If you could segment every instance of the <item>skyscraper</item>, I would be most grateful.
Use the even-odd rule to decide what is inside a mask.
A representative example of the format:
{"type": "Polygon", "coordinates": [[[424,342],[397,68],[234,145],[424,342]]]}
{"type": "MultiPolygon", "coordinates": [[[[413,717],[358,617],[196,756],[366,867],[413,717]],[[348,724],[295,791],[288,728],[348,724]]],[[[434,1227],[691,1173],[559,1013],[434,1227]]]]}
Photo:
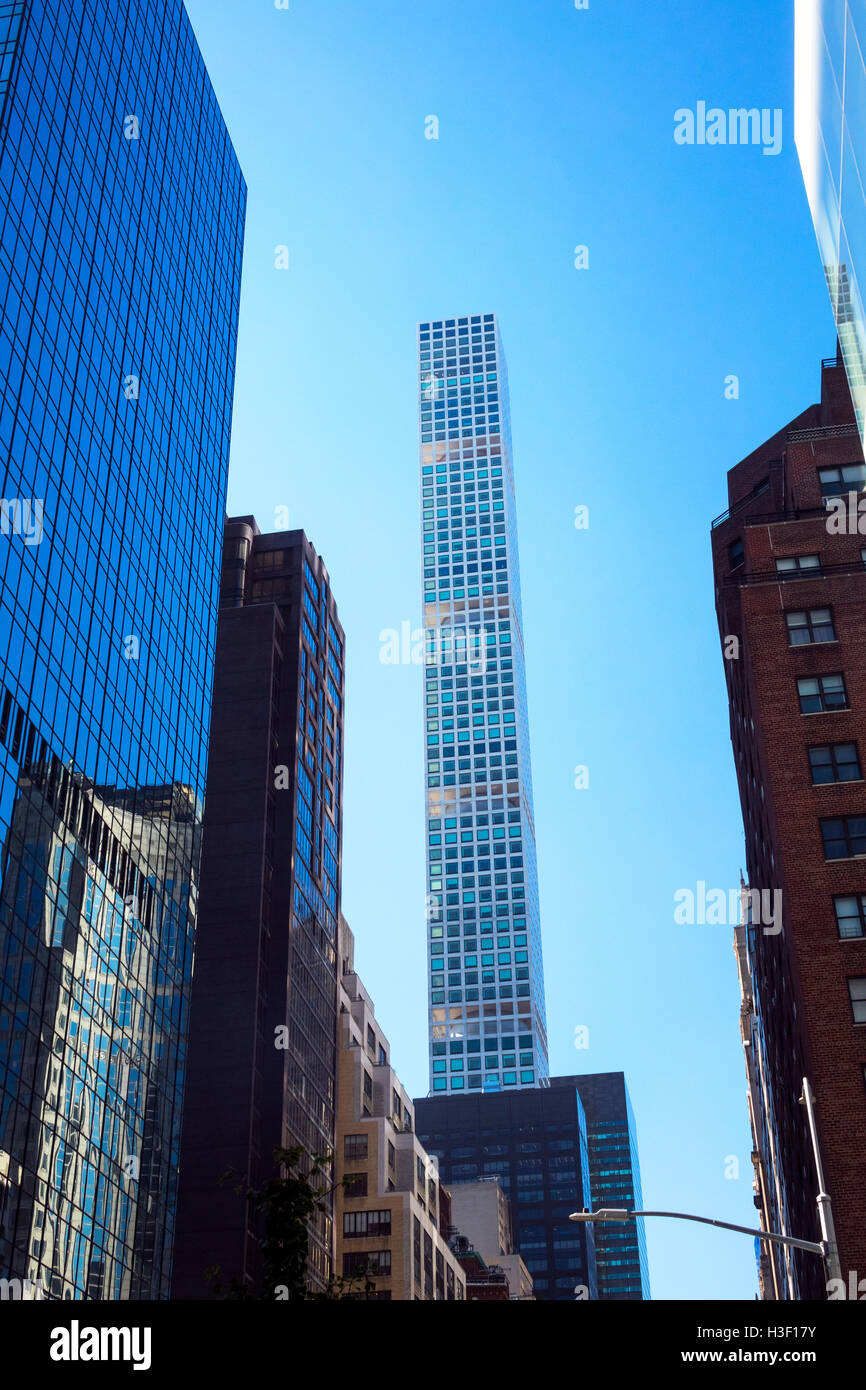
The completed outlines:
{"type": "MultiPolygon", "coordinates": [[[[262,1276],[257,1230],[250,1229],[245,1203],[218,1181],[230,1167],[252,1184],[271,1179],[274,1149],[299,1146],[312,1156],[334,1151],[337,1061],[338,955],[342,819],[344,638],[325,565],[301,530],[261,534],[253,517],[236,517],[226,522],[189,1049],[173,1297],[207,1298],[206,1269],[219,1265],[223,1282],[255,1286],[262,1276]]],[[[333,1233],[330,1209],[312,1221],[309,1272],[312,1285],[323,1288],[332,1271],[333,1233]]]]}
{"type": "Polygon", "coordinates": [[[494,1176],[510,1200],[513,1244],[532,1276],[535,1297],[542,1301],[596,1300],[599,1296],[595,1252],[598,1227],[569,1221],[572,1212],[591,1208],[592,1200],[586,1118],[578,1088],[566,1077],[560,1085],[498,1093],[434,1096],[415,1100],[415,1119],[418,1136],[429,1153],[437,1158],[444,1187],[494,1176]]]}
{"type": "MultiPolygon", "coordinates": [[[[612,1208],[643,1209],[643,1203],[635,1121],[624,1074],[613,1072],[551,1078],[551,1088],[576,1088],[583,1106],[586,1120],[589,1178],[592,1209],[612,1208]]],[[[599,1300],[631,1301],[648,1300],[651,1296],[644,1222],[639,1219],[621,1223],[600,1222],[594,1227],[599,1300]]]]}
{"type": "Polygon", "coordinates": [[[426,779],[430,1073],[433,1093],[535,1087],[548,1081],[548,1060],[507,371],[495,314],[421,323],[418,329],[426,704],[426,779]]]}
{"type": "Polygon", "coordinates": [[[863,120],[866,87],[866,6],[859,0],[796,0],[795,15],[796,42],[795,51],[796,143],[862,442],[866,444],[866,319],[860,275],[866,274],[866,195],[861,172],[866,161],[866,130],[863,120]]]}
{"type": "Polygon", "coordinates": [[[27,1279],[54,1298],[159,1298],[167,1295],[170,1269],[221,533],[227,475],[245,204],[245,185],[181,0],[144,0],[131,7],[29,0],[0,6],[0,388],[0,875],[0,1276],[27,1279]]]}
{"type": "MultiPolygon", "coordinates": [[[[801,1093],[804,1076],[815,1095],[817,1128],[844,1276],[866,1268],[866,835],[862,793],[866,735],[866,657],[864,653],[866,526],[862,500],[866,469],[843,363],[834,359],[823,365],[820,403],[811,406],[728,472],[729,509],[713,524],[712,543],[718,621],[729,697],[731,734],[745,828],[750,907],[736,942],[742,992],[741,1031],[747,1058],[750,1114],[754,1137],[755,1195],[763,1227],[808,1240],[820,1240],[816,1211],[818,1181],[801,1093]]],[[[819,1258],[777,1245],[760,1262],[764,1296],[794,1299],[824,1298],[826,1277],[819,1258]]]]}

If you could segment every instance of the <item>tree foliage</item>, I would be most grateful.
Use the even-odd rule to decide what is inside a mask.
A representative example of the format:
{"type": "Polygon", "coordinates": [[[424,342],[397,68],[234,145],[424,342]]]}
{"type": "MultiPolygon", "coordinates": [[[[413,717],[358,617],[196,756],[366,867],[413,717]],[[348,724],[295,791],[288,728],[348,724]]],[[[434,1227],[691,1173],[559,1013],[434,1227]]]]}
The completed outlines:
{"type": "MultiPolygon", "coordinates": [[[[359,1297],[358,1280],[333,1275],[325,1291],[312,1291],[308,1285],[310,1223],[316,1214],[329,1212],[329,1199],[335,1187],[331,1180],[332,1156],[309,1155],[301,1146],[275,1149],[273,1156],[275,1177],[256,1185],[250,1185],[246,1178],[238,1183],[236,1171],[230,1169],[220,1180],[220,1187],[232,1183],[234,1192],[246,1201],[251,1228],[259,1232],[262,1275],[257,1286],[234,1279],[226,1286],[219,1266],[208,1268],[205,1278],[215,1298],[225,1300],[332,1300],[359,1297]]],[[[375,1286],[368,1275],[364,1281],[363,1294],[374,1292],[375,1286]]]]}

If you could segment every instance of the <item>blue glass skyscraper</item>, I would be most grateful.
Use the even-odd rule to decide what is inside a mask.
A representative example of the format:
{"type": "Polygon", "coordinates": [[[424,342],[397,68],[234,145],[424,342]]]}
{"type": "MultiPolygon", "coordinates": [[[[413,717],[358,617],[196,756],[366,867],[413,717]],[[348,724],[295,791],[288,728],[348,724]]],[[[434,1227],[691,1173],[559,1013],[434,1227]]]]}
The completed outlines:
{"type": "MultiPolygon", "coordinates": [[[[643,1202],[636,1125],[625,1077],[621,1071],[551,1078],[552,1089],[569,1088],[578,1091],[586,1118],[591,1198],[591,1209],[618,1208],[643,1210],[643,1202]]],[[[602,1222],[596,1226],[595,1241],[599,1298],[603,1300],[649,1300],[651,1296],[648,1258],[643,1218],[624,1222],[602,1222]]]]}
{"type": "Polygon", "coordinates": [[[418,330],[424,617],[426,648],[425,683],[430,1064],[432,1093],[518,1089],[546,1084],[549,1076],[507,372],[495,314],[421,323],[418,330]]]}
{"type": "Polygon", "coordinates": [[[168,1293],[197,883],[197,869],[228,459],[246,187],[181,0],[140,0],[128,7],[101,0],[28,0],[0,6],[0,632],[0,1277],[26,1279],[53,1298],[160,1298],[168,1293]]]}

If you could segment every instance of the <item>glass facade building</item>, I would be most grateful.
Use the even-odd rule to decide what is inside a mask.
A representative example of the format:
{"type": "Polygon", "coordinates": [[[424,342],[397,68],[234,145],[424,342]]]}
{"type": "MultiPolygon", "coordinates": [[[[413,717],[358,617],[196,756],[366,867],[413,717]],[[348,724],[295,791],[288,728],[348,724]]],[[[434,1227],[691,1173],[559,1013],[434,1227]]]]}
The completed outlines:
{"type": "Polygon", "coordinates": [[[547,1044],[507,371],[495,313],[421,323],[418,330],[425,666],[428,963],[431,1089],[434,1094],[534,1087],[548,1082],[547,1044]]]}
{"type": "MultiPolygon", "coordinates": [[[[636,1126],[624,1074],[615,1072],[551,1078],[551,1088],[577,1089],[586,1117],[591,1209],[622,1208],[641,1210],[643,1206],[636,1126]]],[[[651,1299],[649,1272],[644,1220],[639,1219],[621,1223],[598,1223],[595,1227],[596,1260],[599,1299],[615,1301],[637,1301],[651,1299]]]]}
{"type": "Polygon", "coordinates": [[[866,317],[858,272],[866,273],[866,191],[862,169],[866,160],[866,3],[862,0],[796,0],[795,96],[796,102],[795,134],[797,148],[862,442],[866,445],[866,317]]]}
{"type": "Polygon", "coordinates": [[[165,1298],[170,1274],[202,804],[227,472],[246,190],[182,0],[145,0],[126,8],[100,0],[29,0],[0,6],[0,521],[0,1277],[27,1279],[55,1299],[165,1298]]]}

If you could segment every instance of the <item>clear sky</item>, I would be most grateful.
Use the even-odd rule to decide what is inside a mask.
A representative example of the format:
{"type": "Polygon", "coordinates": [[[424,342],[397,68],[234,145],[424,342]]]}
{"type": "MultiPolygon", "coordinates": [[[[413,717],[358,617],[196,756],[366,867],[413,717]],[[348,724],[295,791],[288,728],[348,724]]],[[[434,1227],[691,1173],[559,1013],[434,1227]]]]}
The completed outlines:
{"type": "MultiPolygon", "coordinates": [[[[709,523],[726,505],[725,471],[818,397],[821,357],[834,353],[835,334],[793,141],[793,0],[594,0],[580,12],[571,0],[320,0],[185,0],[250,187],[229,504],[272,530],[281,505],[326,559],[348,639],[343,906],[356,937],[357,959],[404,1082],[416,1096],[428,1090],[421,670],[379,662],[381,630],[421,622],[415,332],[418,319],[497,311],[509,363],[551,1072],[625,1070],[637,1120],[645,1205],[755,1224],[732,927],[675,925],[673,894],[683,887],[736,887],[745,857],[713,603],[709,523]],[[766,156],[760,147],[677,145],[674,112],[697,105],[783,109],[783,152],[766,156]],[[589,530],[574,529],[576,506],[590,507],[589,530]],[[589,767],[589,790],[574,789],[576,765],[589,767]],[[289,270],[275,270],[275,246],[289,247],[289,270]],[[589,269],[574,268],[576,245],[589,247],[589,269]],[[740,399],[724,398],[728,375],[739,376],[740,399]],[[589,1049],[574,1049],[576,1027],[589,1028],[589,1049]],[[427,116],[439,117],[439,140],[425,139],[427,116]]],[[[659,1220],[647,1226],[655,1298],[753,1298],[758,1283],[748,1237],[659,1220]]]]}

